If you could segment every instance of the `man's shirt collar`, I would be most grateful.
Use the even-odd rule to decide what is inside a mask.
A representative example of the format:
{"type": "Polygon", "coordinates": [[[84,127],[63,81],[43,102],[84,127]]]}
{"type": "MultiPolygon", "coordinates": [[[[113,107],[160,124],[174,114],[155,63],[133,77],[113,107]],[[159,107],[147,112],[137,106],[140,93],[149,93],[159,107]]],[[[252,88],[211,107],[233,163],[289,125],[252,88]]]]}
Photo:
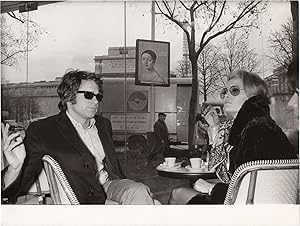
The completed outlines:
{"type": "Polygon", "coordinates": [[[95,124],[95,119],[93,118],[89,120],[89,126],[86,128],[85,128],[70,115],[68,111],[66,111],[66,113],[69,118],[74,126],[84,129],[88,129],[92,128],[95,124]]]}

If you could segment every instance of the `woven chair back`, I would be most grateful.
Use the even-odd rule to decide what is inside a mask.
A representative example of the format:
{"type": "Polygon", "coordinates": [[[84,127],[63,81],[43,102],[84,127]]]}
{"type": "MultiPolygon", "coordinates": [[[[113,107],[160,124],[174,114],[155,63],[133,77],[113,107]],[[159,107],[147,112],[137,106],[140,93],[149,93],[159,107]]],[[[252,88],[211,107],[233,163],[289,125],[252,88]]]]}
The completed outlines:
{"type": "Polygon", "coordinates": [[[48,155],[46,155],[42,158],[45,170],[49,185],[51,197],[52,197],[54,204],[62,204],[77,205],[80,203],[79,202],[67,179],[60,166],[55,159],[48,155]]]}
{"type": "Polygon", "coordinates": [[[248,162],[237,168],[231,179],[224,203],[225,204],[295,204],[299,202],[299,162],[296,158],[291,160],[261,160],[248,162]]]}

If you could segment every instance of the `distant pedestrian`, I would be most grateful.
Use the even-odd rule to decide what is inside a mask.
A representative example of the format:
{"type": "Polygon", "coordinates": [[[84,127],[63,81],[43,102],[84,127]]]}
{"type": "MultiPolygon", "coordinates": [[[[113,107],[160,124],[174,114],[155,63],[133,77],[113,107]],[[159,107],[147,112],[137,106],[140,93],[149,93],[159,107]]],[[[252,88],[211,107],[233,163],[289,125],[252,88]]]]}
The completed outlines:
{"type": "Polygon", "coordinates": [[[154,129],[155,143],[150,152],[147,159],[148,159],[148,162],[151,162],[155,155],[162,151],[164,153],[168,152],[169,146],[169,135],[167,126],[165,122],[166,116],[168,116],[164,113],[159,113],[158,115],[158,119],[155,123],[154,125],[154,129]]]}

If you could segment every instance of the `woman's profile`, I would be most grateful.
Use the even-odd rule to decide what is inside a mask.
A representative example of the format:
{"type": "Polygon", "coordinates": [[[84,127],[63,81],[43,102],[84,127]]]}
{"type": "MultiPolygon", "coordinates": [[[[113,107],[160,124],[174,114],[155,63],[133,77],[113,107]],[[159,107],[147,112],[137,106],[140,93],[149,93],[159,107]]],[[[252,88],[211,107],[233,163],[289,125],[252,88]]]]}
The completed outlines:
{"type": "Polygon", "coordinates": [[[162,83],[165,84],[168,82],[156,71],[155,66],[156,61],[157,57],[155,52],[151,50],[147,49],[149,50],[146,50],[141,53],[141,57],[142,71],[140,76],[140,80],[144,82],[158,83],[162,83]]]}

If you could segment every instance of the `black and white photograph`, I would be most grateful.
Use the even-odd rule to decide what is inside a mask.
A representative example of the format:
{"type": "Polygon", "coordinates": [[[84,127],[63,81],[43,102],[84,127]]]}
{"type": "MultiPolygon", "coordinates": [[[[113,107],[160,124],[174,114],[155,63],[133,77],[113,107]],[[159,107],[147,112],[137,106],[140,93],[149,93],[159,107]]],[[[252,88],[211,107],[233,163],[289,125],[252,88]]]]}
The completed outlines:
{"type": "Polygon", "coordinates": [[[155,41],[147,40],[139,40],[139,38],[136,42],[136,56],[140,56],[136,58],[136,81],[135,81],[137,85],[143,85],[170,86],[170,43],[166,42],[155,41]]]}
{"type": "Polygon", "coordinates": [[[0,1],[1,13],[1,226],[50,225],[158,226],[207,225],[267,226],[274,225],[296,226],[299,222],[299,2],[287,0],[201,1],[107,0],[79,1],[0,1]]]}

